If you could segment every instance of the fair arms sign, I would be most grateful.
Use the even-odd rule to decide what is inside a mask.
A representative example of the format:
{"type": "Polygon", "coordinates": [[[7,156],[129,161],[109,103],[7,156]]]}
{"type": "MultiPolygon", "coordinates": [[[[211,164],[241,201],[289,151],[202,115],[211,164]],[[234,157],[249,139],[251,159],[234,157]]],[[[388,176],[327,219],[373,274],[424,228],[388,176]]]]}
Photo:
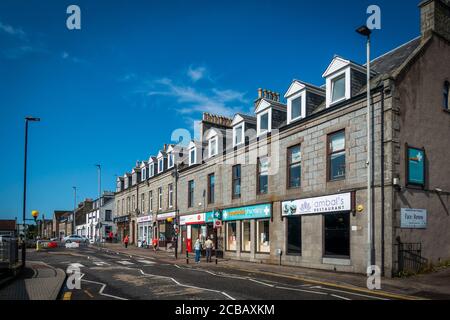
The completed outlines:
{"type": "Polygon", "coordinates": [[[312,198],[302,199],[291,201],[287,201],[282,203],[282,212],[283,216],[303,215],[314,214],[318,214],[334,212],[344,212],[352,210],[351,203],[351,193],[344,193],[335,195],[312,198]]]}

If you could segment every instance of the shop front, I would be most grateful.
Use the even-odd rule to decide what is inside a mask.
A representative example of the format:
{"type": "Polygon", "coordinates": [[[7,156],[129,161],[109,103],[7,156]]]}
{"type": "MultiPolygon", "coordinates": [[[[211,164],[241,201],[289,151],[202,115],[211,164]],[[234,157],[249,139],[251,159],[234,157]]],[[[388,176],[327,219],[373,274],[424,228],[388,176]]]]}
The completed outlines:
{"type": "Polygon", "coordinates": [[[130,215],[125,215],[127,216],[121,216],[114,218],[114,222],[117,226],[117,232],[114,236],[117,241],[123,241],[126,235],[129,235],[129,231],[130,215]]]}
{"type": "Polygon", "coordinates": [[[138,228],[138,247],[142,247],[149,246],[152,244],[153,234],[153,217],[150,215],[146,216],[140,217],[137,218],[138,228]]]}
{"type": "Polygon", "coordinates": [[[222,210],[222,221],[224,224],[225,250],[227,256],[244,257],[251,259],[257,258],[257,256],[270,255],[270,227],[272,212],[272,204],[262,204],[222,210]]]}
{"type": "Polygon", "coordinates": [[[158,236],[159,244],[159,248],[166,248],[167,250],[176,248],[174,243],[175,239],[174,220],[176,216],[176,212],[168,212],[170,213],[158,214],[157,217],[157,221],[153,225],[154,230],[153,231],[154,237],[158,236]]]}
{"type": "Polygon", "coordinates": [[[184,242],[182,248],[189,252],[193,252],[193,245],[198,238],[203,244],[208,236],[206,223],[205,218],[205,213],[197,213],[199,214],[180,216],[180,224],[182,231],[182,238],[184,242]]]}
{"type": "Polygon", "coordinates": [[[351,213],[354,209],[352,198],[352,193],[334,194],[333,195],[282,202],[282,215],[286,225],[286,247],[285,251],[288,258],[298,256],[298,260],[292,259],[290,260],[301,262],[301,257],[320,264],[336,264],[343,263],[349,266],[350,262],[350,229],[351,213]],[[306,235],[302,227],[306,222],[309,226],[308,230],[314,230],[306,235]],[[319,248],[312,250],[307,244],[319,244],[319,248]],[[316,234],[322,235],[319,238],[316,234]],[[302,238],[305,243],[302,243],[302,238]]]}

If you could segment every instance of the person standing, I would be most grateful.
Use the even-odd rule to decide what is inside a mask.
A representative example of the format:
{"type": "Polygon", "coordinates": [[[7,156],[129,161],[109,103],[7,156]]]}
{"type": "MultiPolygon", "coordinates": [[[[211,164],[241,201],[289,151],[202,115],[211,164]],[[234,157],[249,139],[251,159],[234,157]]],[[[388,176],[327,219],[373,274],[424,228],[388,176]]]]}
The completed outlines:
{"type": "Polygon", "coordinates": [[[128,247],[129,239],[128,235],[126,235],[124,239],[125,248],[127,248],[128,247]]]}
{"type": "Polygon", "coordinates": [[[195,255],[195,262],[198,263],[200,262],[200,258],[201,254],[202,245],[199,237],[198,237],[194,245],[195,255]]]}
{"type": "Polygon", "coordinates": [[[206,256],[206,263],[211,262],[212,252],[214,246],[213,242],[209,236],[205,242],[206,256]]]}
{"type": "Polygon", "coordinates": [[[157,250],[158,243],[158,239],[154,238],[152,240],[152,244],[154,252],[158,251],[157,250]]]}

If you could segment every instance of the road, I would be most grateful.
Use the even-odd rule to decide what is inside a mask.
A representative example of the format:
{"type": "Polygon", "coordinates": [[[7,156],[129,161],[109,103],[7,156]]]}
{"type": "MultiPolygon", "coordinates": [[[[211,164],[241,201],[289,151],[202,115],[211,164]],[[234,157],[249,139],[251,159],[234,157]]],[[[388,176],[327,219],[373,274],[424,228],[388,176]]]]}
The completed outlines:
{"type": "Polygon", "coordinates": [[[80,268],[81,276],[81,289],[70,289],[66,286],[61,295],[61,299],[82,300],[174,300],[322,300],[386,300],[378,296],[344,289],[315,285],[298,280],[282,278],[275,275],[262,275],[244,271],[221,269],[211,271],[198,266],[185,265],[181,259],[179,264],[169,263],[154,257],[141,258],[111,251],[100,251],[96,248],[85,247],[74,249],[63,249],[56,251],[29,252],[29,260],[43,261],[52,266],[66,270],[70,266],[76,266],[80,268]]]}

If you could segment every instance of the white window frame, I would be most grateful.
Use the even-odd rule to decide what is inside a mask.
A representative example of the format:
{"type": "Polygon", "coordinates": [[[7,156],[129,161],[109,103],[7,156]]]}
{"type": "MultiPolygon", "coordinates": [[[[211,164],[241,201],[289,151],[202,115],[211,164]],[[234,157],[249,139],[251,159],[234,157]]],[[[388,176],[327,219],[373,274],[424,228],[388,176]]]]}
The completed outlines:
{"type": "Polygon", "coordinates": [[[174,156],[173,152],[169,152],[171,153],[168,153],[168,169],[170,169],[174,167],[174,156]]]}
{"type": "Polygon", "coordinates": [[[352,68],[349,67],[345,68],[345,69],[335,73],[326,78],[326,96],[327,104],[326,102],[327,108],[328,108],[341,102],[347,100],[351,98],[351,69],[352,68]],[[345,77],[345,93],[344,97],[335,101],[332,101],[333,84],[336,79],[342,76],[343,74],[345,77]]]}
{"type": "Polygon", "coordinates": [[[299,120],[305,118],[306,114],[306,90],[302,90],[302,91],[288,98],[287,104],[288,118],[288,124],[299,120]],[[292,118],[292,102],[297,99],[301,99],[301,107],[300,116],[296,117],[297,118],[292,118]]]}
{"type": "Polygon", "coordinates": [[[169,208],[172,208],[173,206],[173,184],[169,184],[168,187],[168,204],[169,208]]]}
{"type": "Polygon", "coordinates": [[[218,155],[218,137],[217,135],[208,140],[208,157],[210,158],[215,156],[218,155]],[[213,154],[211,146],[213,141],[215,141],[215,149],[213,154]]]}
{"type": "Polygon", "coordinates": [[[245,143],[245,124],[244,122],[240,124],[233,127],[233,147],[235,147],[241,145],[245,143]],[[238,128],[240,128],[242,129],[241,140],[239,143],[236,143],[236,137],[237,137],[236,133],[238,128]]]}
{"type": "Polygon", "coordinates": [[[141,173],[141,177],[142,181],[145,181],[146,179],[147,171],[145,165],[142,169],[141,173]]]}
{"type": "Polygon", "coordinates": [[[158,163],[158,174],[163,172],[164,170],[164,157],[160,157],[162,158],[157,159],[158,163]],[[162,163],[162,165],[159,164],[162,163]]]}
{"type": "Polygon", "coordinates": [[[152,162],[149,166],[149,172],[150,170],[149,175],[149,177],[153,177],[155,172],[154,167],[155,164],[152,162]]]}
{"type": "Polygon", "coordinates": [[[258,114],[257,117],[257,136],[260,136],[271,132],[272,128],[271,124],[272,122],[272,108],[269,108],[269,109],[265,111],[258,114]],[[263,131],[261,129],[261,117],[267,114],[268,114],[268,129],[263,131]]]}
{"type": "Polygon", "coordinates": [[[162,210],[162,187],[159,187],[158,190],[158,210],[162,210]]]}
{"type": "Polygon", "coordinates": [[[149,191],[149,212],[152,213],[153,211],[153,191],[149,191]]]}
{"type": "Polygon", "coordinates": [[[197,163],[197,151],[195,146],[189,149],[189,166],[191,166],[197,163]],[[192,157],[191,158],[192,151],[194,154],[194,162],[191,161],[192,157]]]}

